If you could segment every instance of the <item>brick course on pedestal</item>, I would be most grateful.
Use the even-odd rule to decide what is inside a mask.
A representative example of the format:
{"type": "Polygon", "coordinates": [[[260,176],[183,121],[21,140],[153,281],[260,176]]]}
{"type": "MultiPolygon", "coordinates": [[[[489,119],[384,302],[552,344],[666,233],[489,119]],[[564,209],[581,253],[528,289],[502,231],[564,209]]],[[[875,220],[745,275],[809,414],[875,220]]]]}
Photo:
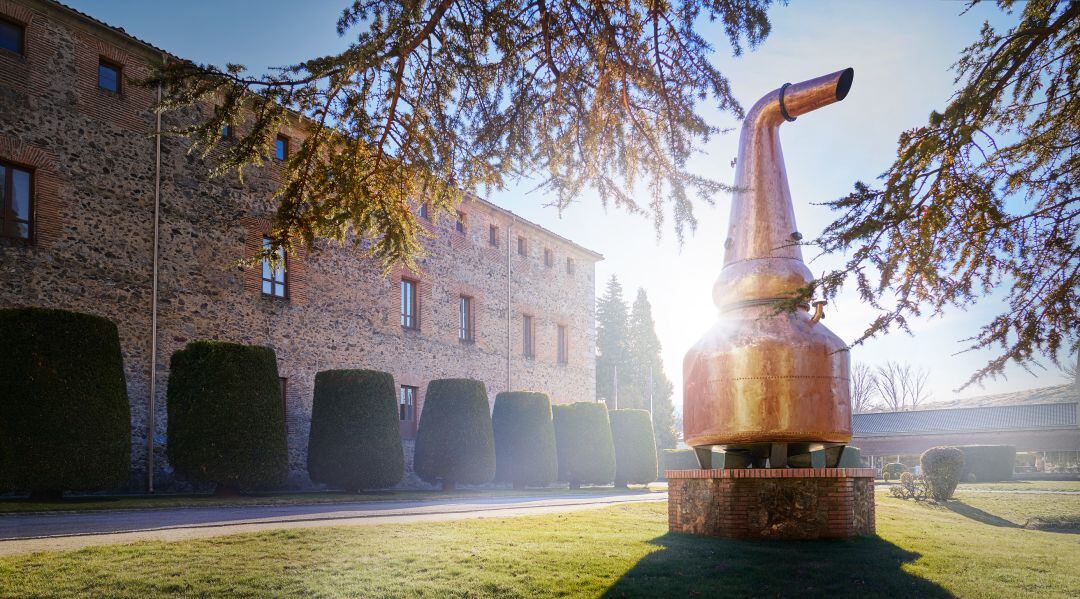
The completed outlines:
{"type": "Polygon", "coordinates": [[[875,534],[874,489],[874,470],[867,468],[805,468],[801,469],[744,469],[672,470],[665,472],[669,485],[669,529],[674,532],[745,539],[757,538],[810,539],[843,538],[875,534]]]}

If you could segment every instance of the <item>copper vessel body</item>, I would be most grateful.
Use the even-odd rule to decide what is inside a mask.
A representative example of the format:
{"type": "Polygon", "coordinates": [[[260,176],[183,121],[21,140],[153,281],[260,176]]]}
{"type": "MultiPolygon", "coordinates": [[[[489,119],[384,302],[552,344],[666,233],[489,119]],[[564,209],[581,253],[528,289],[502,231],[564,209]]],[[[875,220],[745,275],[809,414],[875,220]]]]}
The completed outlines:
{"type": "Polygon", "coordinates": [[[741,131],[735,185],[722,271],[714,285],[713,298],[720,311],[720,321],[684,356],[684,434],[689,446],[718,446],[733,449],[765,443],[837,444],[849,442],[852,436],[849,379],[849,353],[843,341],[809,313],[807,305],[794,312],[776,313],[775,301],[792,298],[797,290],[814,280],[802,257],[779,136],[780,124],[844,98],[852,82],[853,69],[845,70],[774,90],[759,100],[748,112],[741,131]]]}

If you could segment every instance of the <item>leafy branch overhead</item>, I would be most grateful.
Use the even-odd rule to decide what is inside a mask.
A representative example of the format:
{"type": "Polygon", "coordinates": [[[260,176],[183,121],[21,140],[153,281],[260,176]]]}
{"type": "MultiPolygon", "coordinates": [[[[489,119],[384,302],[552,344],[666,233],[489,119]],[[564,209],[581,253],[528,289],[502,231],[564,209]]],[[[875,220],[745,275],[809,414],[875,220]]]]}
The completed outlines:
{"type": "MultiPolygon", "coordinates": [[[[1001,373],[1010,361],[1030,369],[1041,354],[1055,361],[1080,347],[1078,332],[1080,297],[1080,202],[1077,197],[1080,133],[1080,93],[1076,72],[1080,63],[1080,1],[1033,0],[1022,5],[1018,25],[1003,33],[985,23],[978,40],[963,51],[955,67],[959,89],[942,111],[932,111],[927,124],[901,133],[896,160],[881,177],[879,187],[857,182],[851,195],[826,203],[841,215],[816,242],[826,253],[848,253],[844,268],[825,274],[805,295],[820,291],[829,299],[851,278],[863,299],[880,312],[856,343],[897,328],[907,331],[909,319],[925,314],[940,315],[949,306],[965,308],[979,301],[1003,300],[1004,309],[965,341],[970,350],[993,348],[997,355],[970,377],[967,385],[1001,373]]],[[[997,0],[1001,10],[1012,11],[1013,0],[997,0]]]]}
{"type": "Polygon", "coordinates": [[[180,132],[192,138],[194,151],[219,156],[218,174],[261,164],[279,130],[287,123],[304,128],[306,135],[284,166],[272,236],[275,248],[311,244],[317,236],[352,243],[387,264],[419,255],[421,230],[409,205],[426,200],[435,210],[448,211],[468,192],[500,188],[522,174],[542,173],[542,185],[561,210],[591,187],[605,204],[652,216],[658,231],[669,214],[678,238],[696,226],[692,199],[709,200],[726,185],[688,172],[687,159],[716,129],[694,111],[698,102],[711,101],[721,110],[742,117],[725,76],[708,61],[713,47],[696,29],[701,20],[719,21],[735,53],[758,44],[770,31],[765,11],[772,0],[587,3],[570,0],[537,0],[527,3],[490,0],[387,1],[355,0],[338,19],[338,33],[355,39],[342,53],[317,58],[255,77],[239,64],[225,67],[170,61],[148,81],[164,87],[163,111],[210,104],[211,115],[180,132]],[[237,139],[223,145],[220,132],[228,124],[237,139]],[[629,191],[642,184],[649,194],[642,202],[629,191]]]}

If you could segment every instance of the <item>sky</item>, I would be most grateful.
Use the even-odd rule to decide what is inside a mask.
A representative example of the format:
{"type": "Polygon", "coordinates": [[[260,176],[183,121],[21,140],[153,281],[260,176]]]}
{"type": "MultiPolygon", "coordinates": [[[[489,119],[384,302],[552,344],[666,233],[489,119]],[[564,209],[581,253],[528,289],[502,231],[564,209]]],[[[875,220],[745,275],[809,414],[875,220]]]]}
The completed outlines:
{"type": "MultiPolygon", "coordinates": [[[[848,194],[856,180],[872,181],[892,163],[899,132],[925,123],[930,110],[943,108],[954,88],[954,75],[949,69],[962,49],[974,41],[984,20],[1003,28],[1016,20],[987,2],[961,16],[966,2],[848,2],[817,0],[772,8],[769,14],[774,29],[764,43],[736,59],[719,29],[704,30],[717,49],[712,58],[729,79],[736,96],[746,109],[764,94],[786,82],[797,82],[848,67],[855,68],[854,82],[847,99],[782,126],[781,137],[799,230],[810,240],[836,217],[816,204],[848,194]]],[[[589,194],[560,214],[528,180],[489,195],[487,199],[606,256],[596,267],[597,294],[612,275],[618,276],[631,303],[638,287],[645,289],[652,304],[666,371],[676,388],[674,402],[681,404],[682,355],[717,319],[710,292],[721,266],[730,203],[727,195],[716,196],[715,206],[698,205],[699,229],[680,246],[669,227],[658,240],[650,220],[601,207],[597,198],[589,194]]],[[[214,64],[241,63],[256,71],[338,51],[348,44],[334,30],[340,11],[347,2],[336,0],[300,2],[273,0],[150,2],[143,0],[65,0],[70,5],[181,57],[214,64]]],[[[911,336],[899,331],[852,348],[852,361],[878,365],[893,359],[927,369],[933,401],[1061,384],[1067,380],[1054,365],[1033,374],[1011,365],[1004,378],[956,391],[994,352],[961,352],[968,346],[962,341],[1005,307],[1002,296],[996,294],[965,311],[952,309],[939,318],[913,320],[911,336]]],[[[847,341],[859,337],[874,315],[849,288],[828,306],[825,324],[847,341]]],[[[712,138],[691,162],[690,170],[731,184],[738,131],[712,138]]],[[[817,274],[838,264],[836,257],[819,257],[810,248],[803,255],[817,274]]],[[[720,127],[738,127],[737,121],[705,104],[701,114],[720,127]]]]}

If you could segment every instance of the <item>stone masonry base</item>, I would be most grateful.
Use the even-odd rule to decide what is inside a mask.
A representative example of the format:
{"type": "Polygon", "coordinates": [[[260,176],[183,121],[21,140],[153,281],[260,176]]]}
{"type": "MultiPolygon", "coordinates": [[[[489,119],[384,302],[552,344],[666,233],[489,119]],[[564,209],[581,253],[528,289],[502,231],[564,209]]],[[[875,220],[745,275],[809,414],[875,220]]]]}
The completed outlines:
{"type": "Polygon", "coordinates": [[[801,469],[744,469],[672,470],[666,472],[669,485],[669,529],[674,532],[745,539],[810,539],[843,538],[875,534],[874,489],[874,470],[867,468],[805,468],[801,469]]]}

